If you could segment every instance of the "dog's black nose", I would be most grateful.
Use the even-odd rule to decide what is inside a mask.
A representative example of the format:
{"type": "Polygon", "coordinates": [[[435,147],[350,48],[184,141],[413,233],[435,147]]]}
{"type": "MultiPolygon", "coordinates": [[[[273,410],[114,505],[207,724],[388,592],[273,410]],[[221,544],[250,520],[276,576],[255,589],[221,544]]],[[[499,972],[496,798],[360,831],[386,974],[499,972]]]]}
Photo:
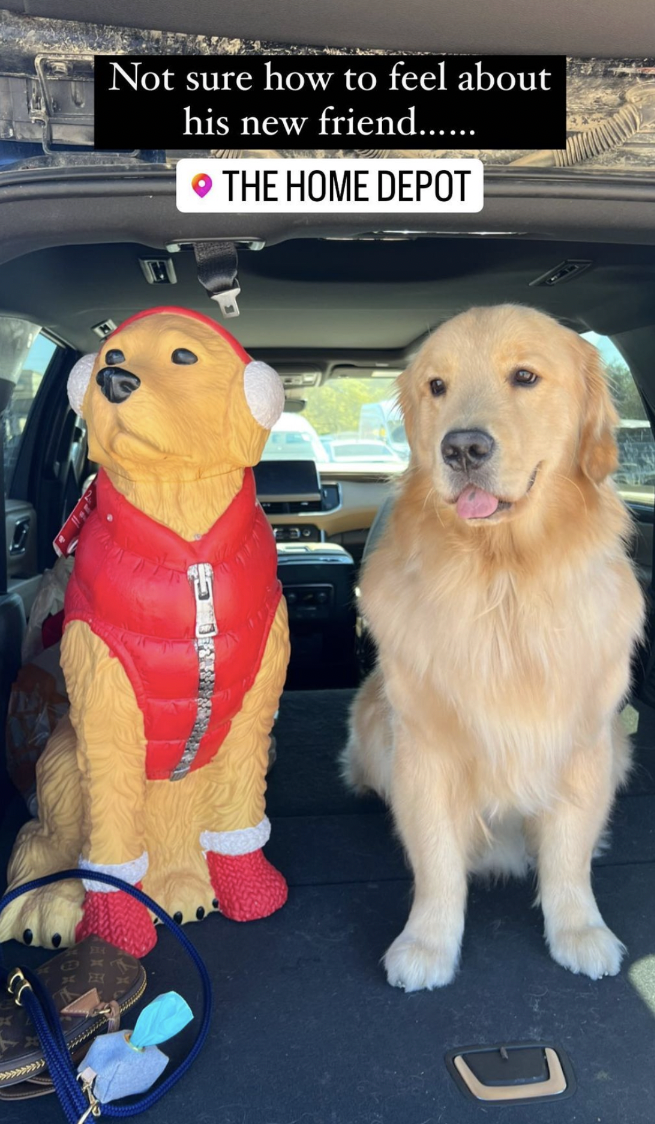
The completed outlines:
{"type": "Polygon", "coordinates": [[[140,385],[140,378],[128,371],[115,367],[104,367],[96,374],[96,381],[106,398],[112,403],[119,404],[125,401],[140,385]]]}
{"type": "Polygon", "coordinates": [[[459,470],[465,470],[481,466],[492,454],[494,447],[494,439],[489,434],[479,429],[450,431],[446,434],[441,443],[441,451],[443,459],[449,467],[459,470]]]}

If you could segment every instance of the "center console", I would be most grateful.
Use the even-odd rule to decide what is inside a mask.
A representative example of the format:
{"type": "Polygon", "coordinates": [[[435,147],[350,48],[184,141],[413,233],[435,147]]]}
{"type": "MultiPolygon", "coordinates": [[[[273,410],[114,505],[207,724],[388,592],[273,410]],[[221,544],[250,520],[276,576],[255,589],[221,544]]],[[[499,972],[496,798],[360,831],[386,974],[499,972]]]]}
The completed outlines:
{"type": "Polygon", "coordinates": [[[283,586],[288,608],[290,624],[303,632],[320,630],[334,642],[346,632],[353,638],[355,621],[354,600],[355,564],[350,554],[341,546],[323,541],[324,533],[311,520],[311,514],[337,509],[341,499],[338,484],[322,485],[315,462],[303,460],[261,461],[254,469],[258,498],[272,525],[278,547],[278,575],[283,586]],[[276,525],[275,514],[299,516],[297,525],[289,520],[276,525]]]}
{"type": "Polygon", "coordinates": [[[321,483],[316,463],[311,460],[272,460],[260,462],[255,469],[258,498],[272,525],[277,542],[322,542],[323,532],[311,519],[311,515],[337,511],[341,504],[341,489],[338,483],[321,483]],[[285,516],[283,520],[276,524],[275,516],[285,516]],[[298,523],[293,522],[288,516],[298,516],[298,523]]]}
{"type": "Polygon", "coordinates": [[[290,622],[312,623],[318,627],[343,628],[354,628],[354,561],[343,547],[330,543],[278,543],[278,575],[282,583],[287,603],[290,622]]]}

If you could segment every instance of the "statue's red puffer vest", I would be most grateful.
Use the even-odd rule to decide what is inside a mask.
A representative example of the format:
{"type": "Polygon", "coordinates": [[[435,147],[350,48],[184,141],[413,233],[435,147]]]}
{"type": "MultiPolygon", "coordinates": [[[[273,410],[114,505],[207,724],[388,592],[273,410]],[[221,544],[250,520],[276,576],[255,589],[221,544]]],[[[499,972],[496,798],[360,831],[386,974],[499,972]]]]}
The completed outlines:
{"type": "Polygon", "coordinates": [[[274,536],[256,497],[253,472],[247,468],[241,490],[211,529],[200,539],[189,542],[135,508],[116,490],[102,469],[97,479],[97,504],[81,531],[73,571],[65,597],[65,627],[75,620],[85,621],[122,663],[144,716],[147,778],[174,779],[209,762],[218,751],[259,670],[270,628],[281,596],[274,536]]]}

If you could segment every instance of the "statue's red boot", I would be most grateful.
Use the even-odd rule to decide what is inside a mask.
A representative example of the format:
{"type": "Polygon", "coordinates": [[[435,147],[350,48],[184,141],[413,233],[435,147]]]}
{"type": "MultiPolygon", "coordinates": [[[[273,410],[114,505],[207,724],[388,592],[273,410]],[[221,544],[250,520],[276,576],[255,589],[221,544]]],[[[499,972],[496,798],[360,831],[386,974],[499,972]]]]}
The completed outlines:
{"type": "Polygon", "coordinates": [[[227,855],[214,852],[207,852],[207,862],[214,893],[221,913],[234,921],[251,921],[269,916],[284,905],[288,896],[288,888],[285,879],[268,861],[260,849],[241,855],[227,855]]]}
{"type": "MultiPolygon", "coordinates": [[[[123,891],[99,892],[88,890],[85,896],[83,906],[83,917],[76,929],[75,938],[77,942],[91,935],[96,935],[131,955],[137,957],[144,956],[154,948],[157,940],[156,930],[147,908],[140,902],[123,891]]],[[[138,883],[136,888],[142,889],[138,883]]]]}

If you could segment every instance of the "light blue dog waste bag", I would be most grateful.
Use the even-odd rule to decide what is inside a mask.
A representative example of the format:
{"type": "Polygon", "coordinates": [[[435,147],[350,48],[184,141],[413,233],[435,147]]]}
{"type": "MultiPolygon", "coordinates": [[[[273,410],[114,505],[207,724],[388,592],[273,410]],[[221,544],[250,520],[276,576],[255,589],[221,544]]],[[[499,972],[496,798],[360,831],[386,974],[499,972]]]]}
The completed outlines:
{"type": "Polygon", "coordinates": [[[156,1047],[179,1033],[194,1017],[183,997],[172,991],[159,996],[142,1011],[132,1032],[122,1030],[97,1037],[77,1070],[88,1078],[90,1069],[95,1074],[93,1094],[101,1104],[148,1091],[164,1070],[170,1059],[156,1047]]]}

